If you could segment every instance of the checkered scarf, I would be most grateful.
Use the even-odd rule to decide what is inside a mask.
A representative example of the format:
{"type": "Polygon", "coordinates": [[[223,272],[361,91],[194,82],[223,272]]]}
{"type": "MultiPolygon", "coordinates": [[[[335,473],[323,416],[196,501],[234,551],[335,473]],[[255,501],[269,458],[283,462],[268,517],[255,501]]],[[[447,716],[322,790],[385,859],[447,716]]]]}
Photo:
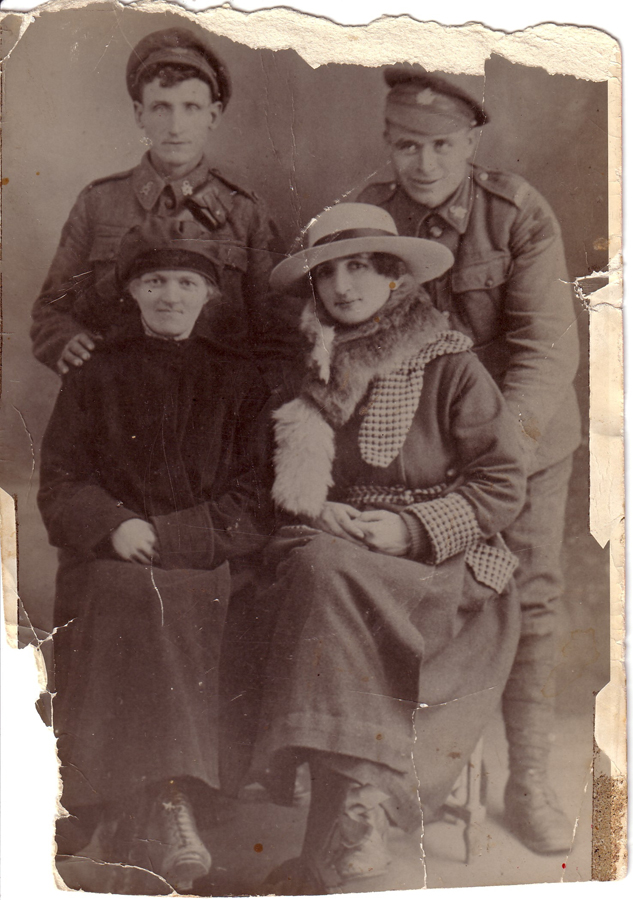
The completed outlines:
{"type": "Polygon", "coordinates": [[[386,468],[397,457],[407,436],[418,406],[423,383],[424,370],[427,363],[439,356],[458,353],[470,349],[472,342],[465,334],[454,331],[446,331],[438,334],[434,341],[421,349],[415,356],[407,360],[395,371],[374,381],[364,417],[359,432],[359,447],[362,458],[370,465],[386,468]]]}
{"type": "Polygon", "coordinates": [[[308,370],[302,389],[302,396],[315,404],[328,423],[335,429],[345,424],[351,417],[376,379],[389,376],[431,344],[448,329],[448,318],[433,307],[424,288],[411,289],[403,285],[393,291],[388,301],[375,317],[354,326],[332,325],[318,303],[309,302],[303,313],[301,327],[311,344],[311,351],[307,360],[308,370]]]}
{"type": "Polygon", "coordinates": [[[278,505],[292,513],[313,516],[319,514],[332,482],[331,471],[334,452],[334,432],[348,421],[364,398],[369,398],[359,440],[362,456],[369,464],[386,467],[396,457],[405,440],[418,406],[425,365],[437,356],[464,351],[472,344],[463,334],[447,330],[447,317],[434,308],[423,288],[410,289],[403,285],[394,290],[379,315],[359,325],[345,328],[324,324],[313,302],[304,311],[302,327],[312,344],[308,373],[299,397],[279,408],[275,414],[275,433],[276,437],[274,499],[278,505]]]}

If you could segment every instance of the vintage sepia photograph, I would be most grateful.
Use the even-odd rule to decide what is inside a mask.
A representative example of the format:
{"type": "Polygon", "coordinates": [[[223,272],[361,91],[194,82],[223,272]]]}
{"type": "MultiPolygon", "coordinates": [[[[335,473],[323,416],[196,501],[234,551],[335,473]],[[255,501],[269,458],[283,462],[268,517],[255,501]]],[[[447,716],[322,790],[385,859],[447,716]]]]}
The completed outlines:
{"type": "Polygon", "coordinates": [[[590,327],[593,295],[610,284],[610,87],[607,79],[552,72],[536,49],[532,60],[491,51],[479,75],[447,37],[443,67],[422,38],[411,52],[376,64],[368,28],[356,28],[347,62],[337,49],[326,63],[310,64],[298,36],[311,28],[327,56],[327,27],[289,10],[276,10],[258,42],[226,25],[249,17],[228,9],[215,20],[161,4],[159,10],[98,1],[2,18],[2,489],[15,504],[17,597],[6,617],[18,646],[39,648],[47,681],[36,704],[43,728],[55,735],[61,783],[53,859],[60,890],[149,896],[317,895],[617,878],[613,781],[596,765],[595,698],[611,680],[609,537],[590,531],[590,358],[602,347],[590,327]],[[287,43],[279,43],[279,16],[288,16],[287,43]]]}

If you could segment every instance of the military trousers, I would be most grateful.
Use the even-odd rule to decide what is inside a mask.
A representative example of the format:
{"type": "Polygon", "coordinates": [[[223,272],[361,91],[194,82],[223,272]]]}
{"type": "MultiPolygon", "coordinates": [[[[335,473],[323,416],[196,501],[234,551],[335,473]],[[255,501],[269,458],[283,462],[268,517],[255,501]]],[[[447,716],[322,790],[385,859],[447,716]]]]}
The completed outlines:
{"type": "Polygon", "coordinates": [[[564,584],[561,562],[567,496],[572,467],[572,455],[529,477],[526,504],[513,524],[504,534],[507,544],[520,561],[515,577],[522,618],[520,639],[517,653],[503,697],[503,713],[509,745],[511,770],[545,767],[551,744],[554,721],[554,698],[545,694],[544,689],[556,663],[557,641],[557,615],[564,584]]]}

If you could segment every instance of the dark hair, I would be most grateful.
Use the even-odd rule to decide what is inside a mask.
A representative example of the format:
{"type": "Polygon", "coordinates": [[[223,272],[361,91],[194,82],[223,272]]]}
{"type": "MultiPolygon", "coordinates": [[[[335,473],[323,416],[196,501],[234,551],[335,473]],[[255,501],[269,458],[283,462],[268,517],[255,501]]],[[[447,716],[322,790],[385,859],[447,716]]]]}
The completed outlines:
{"type": "MultiPolygon", "coordinates": [[[[396,255],[384,252],[373,252],[366,255],[376,273],[396,281],[408,271],[405,263],[396,255]]],[[[316,295],[315,275],[319,266],[315,267],[287,290],[289,294],[300,298],[308,298],[316,295]]]]}
{"type": "Polygon", "coordinates": [[[381,252],[370,253],[370,260],[376,272],[381,275],[396,280],[402,276],[407,270],[405,263],[398,257],[392,254],[381,252]]]}
{"type": "Polygon", "coordinates": [[[144,86],[158,79],[161,87],[169,88],[191,79],[197,79],[208,85],[212,101],[216,99],[214,95],[216,88],[202,71],[192,66],[161,62],[157,62],[142,69],[139,75],[136,87],[139,99],[142,101],[144,86]]]}
{"type": "MultiPolygon", "coordinates": [[[[363,254],[376,273],[382,276],[396,280],[406,273],[407,269],[406,264],[396,255],[385,252],[370,252],[363,254]]],[[[311,271],[309,277],[313,280],[321,265],[327,265],[330,261],[326,261],[314,267],[311,271]]],[[[362,254],[350,254],[350,256],[356,256],[362,254]]]]}

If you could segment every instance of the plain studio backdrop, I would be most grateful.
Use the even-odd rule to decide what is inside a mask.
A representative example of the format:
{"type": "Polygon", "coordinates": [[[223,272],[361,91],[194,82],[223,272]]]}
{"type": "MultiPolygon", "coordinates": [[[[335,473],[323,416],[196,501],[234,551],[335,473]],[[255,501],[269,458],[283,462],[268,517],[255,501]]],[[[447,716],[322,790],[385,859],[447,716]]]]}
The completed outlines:
{"type": "MultiPolygon", "coordinates": [[[[31,356],[29,336],[30,312],[58,243],[63,224],[78,193],[92,180],[134,167],[146,149],[125,86],[125,68],[130,51],[146,33],[175,24],[188,25],[178,14],[150,14],[94,3],[86,9],[45,14],[31,25],[7,62],[4,110],[4,271],[3,487],[18,495],[22,597],[34,625],[45,630],[50,624],[55,560],[34,507],[40,442],[60,380],[31,356]]],[[[390,179],[382,135],[385,86],[380,69],[333,64],[313,70],[293,51],[254,50],[217,36],[212,43],[229,67],[235,91],[219,128],[210,136],[208,159],[228,177],[260,194],[268,203],[288,246],[311,217],[328,205],[355,194],[369,178],[390,179]]],[[[547,74],[544,70],[512,64],[497,56],[488,60],[485,77],[453,78],[484,103],[491,122],[484,128],[476,158],[482,165],[519,172],[545,195],[562,224],[571,278],[589,274],[606,264],[607,140],[606,84],[547,74]]],[[[583,498],[578,498],[578,514],[569,525],[579,533],[586,528],[583,498]]],[[[579,394],[586,412],[586,364],[578,377],[579,394]]],[[[580,331],[586,349],[587,317],[578,302],[580,331]]],[[[586,491],[583,456],[575,481],[586,491]]]]}
{"type": "MultiPolygon", "coordinates": [[[[2,438],[2,486],[18,499],[21,595],[35,627],[50,628],[56,555],[48,543],[35,506],[40,440],[59,386],[59,379],[32,358],[28,333],[31,306],[40,289],[74,198],[89,181],[135,166],[145,149],[125,86],[125,66],[132,47],[146,33],[178,23],[194,28],[175,13],[158,16],[93,4],[85,10],[44,15],[32,24],[7,63],[3,115],[5,124],[3,209],[4,223],[2,438]]],[[[356,192],[371,175],[390,177],[382,137],[385,88],[380,71],[356,66],[332,65],[313,70],[293,51],[256,51],[219,37],[212,40],[230,68],[235,91],[222,124],[209,142],[209,159],[228,177],[258,192],[269,204],[288,244],[301,226],[325,206],[356,192]]],[[[606,264],[607,146],[606,86],[521,66],[493,56],[482,78],[454,78],[484,102],[492,122],[484,128],[476,161],[522,174],[546,196],[562,225],[571,279],[600,269],[606,264]]],[[[591,679],[594,690],[608,678],[608,602],[606,576],[607,557],[587,535],[587,439],[577,455],[565,551],[568,584],[563,632],[590,635],[574,657],[577,676],[597,655],[600,672],[591,679]]],[[[577,380],[582,409],[586,412],[587,369],[584,361],[577,380]]],[[[561,672],[561,706],[569,706],[570,690],[564,690],[566,679],[575,677],[569,666],[561,672]]],[[[578,301],[579,324],[584,352],[587,345],[587,315],[578,301]]],[[[11,18],[5,21],[5,41],[12,43],[11,18]]]]}

